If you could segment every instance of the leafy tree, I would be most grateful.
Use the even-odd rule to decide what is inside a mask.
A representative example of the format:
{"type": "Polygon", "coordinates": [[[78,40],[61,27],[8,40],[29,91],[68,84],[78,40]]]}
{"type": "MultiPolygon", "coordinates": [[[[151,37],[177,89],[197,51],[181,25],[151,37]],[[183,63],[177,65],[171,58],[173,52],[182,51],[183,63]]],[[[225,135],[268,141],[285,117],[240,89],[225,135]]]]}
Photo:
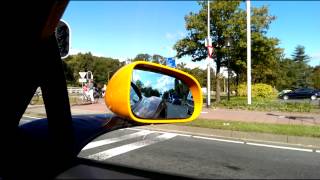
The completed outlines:
{"type": "Polygon", "coordinates": [[[301,45],[297,45],[293,54],[292,55],[294,61],[297,62],[301,62],[306,63],[308,62],[310,58],[309,56],[305,54],[305,47],[301,45]]]}
{"type": "Polygon", "coordinates": [[[320,65],[315,67],[314,68],[312,72],[311,78],[312,82],[312,86],[317,89],[320,89],[320,65]]]}
{"type": "Polygon", "coordinates": [[[144,84],[139,80],[138,79],[135,83],[136,86],[140,89],[142,89],[144,86],[144,84]]]}
{"type": "Polygon", "coordinates": [[[90,71],[93,73],[94,81],[97,85],[99,87],[103,87],[103,84],[107,83],[108,75],[109,73],[110,77],[111,77],[113,73],[115,73],[118,69],[124,65],[125,64],[119,61],[120,60],[109,58],[103,57],[99,57],[93,56],[90,52],[85,54],[79,53],[76,55],[71,55],[64,60],[63,63],[65,73],[68,85],[79,85],[78,80],[80,77],[79,72],[83,72],[90,71]]]}
{"type": "Polygon", "coordinates": [[[148,54],[144,54],[143,53],[136,55],[136,56],[133,60],[133,61],[137,61],[141,60],[146,61],[150,61],[152,56],[148,54]]]}
{"type": "MultiPolygon", "coordinates": [[[[237,75],[237,82],[246,79],[246,12],[240,8],[240,1],[213,1],[210,6],[210,13],[211,19],[210,24],[211,36],[214,48],[214,54],[213,58],[216,64],[216,73],[215,78],[216,88],[216,101],[220,102],[220,83],[222,76],[220,73],[220,68],[227,65],[227,58],[230,57],[230,65],[237,75]],[[232,40],[232,51],[225,46],[227,38],[232,40]]],[[[269,27],[269,24],[276,18],[268,14],[268,7],[252,8],[252,61],[254,82],[271,82],[275,81],[277,73],[278,62],[282,54],[282,50],[276,47],[279,43],[276,38],[270,38],[266,37],[266,33],[269,27]]],[[[207,35],[207,2],[202,1],[198,2],[201,7],[200,11],[197,13],[190,12],[185,18],[188,36],[178,41],[174,46],[178,58],[188,55],[192,56],[194,62],[204,60],[207,56],[207,50],[204,45],[204,40],[207,35]]]]}
{"type": "Polygon", "coordinates": [[[312,72],[312,68],[306,63],[308,62],[310,58],[309,56],[305,54],[305,50],[304,46],[298,45],[298,47],[297,45],[293,54],[292,53],[293,60],[295,63],[295,67],[294,67],[297,74],[297,77],[296,82],[295,82],[292,84],[296,87],[307,87],[312,85],[310,77],[312,72]]]}

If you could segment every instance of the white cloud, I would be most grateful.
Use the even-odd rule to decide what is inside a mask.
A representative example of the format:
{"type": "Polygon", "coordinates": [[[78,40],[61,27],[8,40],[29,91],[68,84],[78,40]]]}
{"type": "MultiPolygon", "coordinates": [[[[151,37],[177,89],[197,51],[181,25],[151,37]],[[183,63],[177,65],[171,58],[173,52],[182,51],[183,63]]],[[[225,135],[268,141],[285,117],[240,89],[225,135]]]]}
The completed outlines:
{"type": "Polygon", "coordinates": [[[151,81],[147,80],[144,84],[145,87],[151,87],[151,81]]]}
{"type": "Polygon", "coordinates": [[[165,35],[165,38],[169,40],[177,40],[181,38],[184,38],[186,35],[186,33],[179,31],[178,31],[174,33],[167,32],[165,35]]]}
{"type": "Polygon", "coordinates": [[[162,75],[157,81],[157,83],[155,87],[157,89],[161,92],[167,91],[168,90],[174,87],[174,78],[171,77],[166,75],[162,75]]]}
{"type": "Polygon", "coordinates": [[[176,37],[176,35],[172,33],[167,32],[165,35],[165,38],[169,40],[174,40],[176,37]]]}
{"type": "Polygon", "coordinates": [[[139,72],[141,71],[138,71],[134,70],[132,75],[132,79],[134,82],[138,80],[141,80],[140,73],[139,72]]]}

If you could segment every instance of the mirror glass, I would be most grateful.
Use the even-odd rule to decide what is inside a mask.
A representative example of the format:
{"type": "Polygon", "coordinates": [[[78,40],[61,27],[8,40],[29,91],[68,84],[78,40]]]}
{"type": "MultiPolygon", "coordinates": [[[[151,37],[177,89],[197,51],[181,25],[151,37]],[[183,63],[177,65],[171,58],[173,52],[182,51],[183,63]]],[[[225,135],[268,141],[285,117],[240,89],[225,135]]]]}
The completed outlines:
{"type": "Polygon", "coordinates": [[[55,32],[55,34],[59,49],[61,58],[63,59],[67,57],[69,54],[69,46],[70,40],[69,42],[70,36],[70,30],[68,26],[64,21],[60,20],[60,21],[57,26],[55,32]]]}
{"type": "Polygon", "coordinates": [[[148,71],[144,70],[134,69],[133,72],[131,82],[130,99],[131,109],[134,115],[139,118],[154,119],[182,119],[187,118],[191,116],[193,112],[193,97],[191,92],[188,86],[179,79],[174,77],[155,72],[148,71]]]}

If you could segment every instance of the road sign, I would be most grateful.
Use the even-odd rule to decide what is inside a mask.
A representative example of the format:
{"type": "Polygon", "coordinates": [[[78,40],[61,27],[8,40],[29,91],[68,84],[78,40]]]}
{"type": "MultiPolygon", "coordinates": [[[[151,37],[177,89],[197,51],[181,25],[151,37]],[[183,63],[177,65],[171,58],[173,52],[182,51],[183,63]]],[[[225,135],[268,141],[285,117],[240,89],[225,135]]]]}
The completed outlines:
{"type": "Polygon", "coordinates": [[[84,78],[80,78],[79,81],[81,83],[86,83],[87,81],[88,80],[84,78]]]}
{"type": "Polygon", "coordinates": [[[167,58],[166,61],[167,66],[174,68],[176,67],[175,59],[171,57],[172,58],[167,58]]]}
{"type": "Polygon", "coordinates": [[[81,78],[84,79],[86,74],[88,73],[86,72],[79,72],[81,78]]]}

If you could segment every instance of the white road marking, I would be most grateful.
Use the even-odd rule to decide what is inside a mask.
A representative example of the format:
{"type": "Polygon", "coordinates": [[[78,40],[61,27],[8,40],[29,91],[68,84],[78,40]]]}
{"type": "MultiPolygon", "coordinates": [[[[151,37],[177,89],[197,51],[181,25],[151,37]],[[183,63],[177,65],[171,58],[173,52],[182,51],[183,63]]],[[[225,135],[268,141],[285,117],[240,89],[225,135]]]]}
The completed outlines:
{"type": "MultiPolygon", "coordinates": [[[[171,134],[175,134],[177,136],[191,137],[193,135],[183,134],[182,134],[170,132],[171,134]]],[[[161,131],[149,130],[150,131],[154,133],[169,133],[167,132],[161,131]]],[[[129,130],[133,130],[140,131],[144,129],[134,128],[125,128],[129,130]]]]}
{"type": "Polygon", "coordinates": [[[34,119],[40,119],[42,118],[30,116],[23,115],[23,117],[34,119]]]}
{"type": "Polygon", "coordinates": [[[276,148],[281,149],[293,150],[302,151],[311,152],[314,150],[310,149],[299,148],[287,147],[283,146],[269,145],[265,144],[251,143],[248,142],[247,145],[259,146],[266,147],[276,148]]]}
{"type": "Polygon", "coordinates": [[[97,160],[105,160],[118,155],[134,150],[147,146],[153,144],[170,139],[176,136],[175,134],[169,133],[165,133],[165,134],[157,136],[157,137],[140,141],[133,143],[121,146],[103,151],[89,156],[87,156],[87,158],[97,160]]]}
{"type": "Polygon", "coordinates": [[[209,112],[206,112],[202,111],[201,114],[205,114],[209,112]]]}
{"type": "Polygon", "coordinates": [[[244,142],[238,141],[229,140],[221,139],[213,138],[198,136],[193,136],[191,137],[202,139],[211,140],[225,142],[236,143],[240,144],[244,144],[244,142]]]}
{"type": "Polygon", "coordinates": [[[101,140],[92,142],[86,145],[82,150],[92,149],[93,148],[109,144],[125,140],[135,138],[140,136],[144,136],[153,133],[152,131],[147,130],[143,130],[138,132],[126,135],[114,138],[101,140]]]}
{"type": "MultiPolygon", "coordinates": [[[[235,143],[240,144],[244,144],[254,146],[266,147],[282,149],[292,150],[308,152],[315,152],[320,153],[320,150],[316,150],[301,148],[288,147],[284,146],[280,146],[256,143],[252,143],[244,141],[227,140],[225,139],[214,138],[199,136],[195,136],[186,134],[170,133],[179,136],[194,137],[194,138],[210,140],[218,141],[223,142],[235,143]]],[[[127,128],[127,129],[140,131],[143,129],[135,128],[127,128]]],[[[166,133],[167,132],[161,131],[156,131],[152,130],[152,132],[162,133],[166,133]]]]}

